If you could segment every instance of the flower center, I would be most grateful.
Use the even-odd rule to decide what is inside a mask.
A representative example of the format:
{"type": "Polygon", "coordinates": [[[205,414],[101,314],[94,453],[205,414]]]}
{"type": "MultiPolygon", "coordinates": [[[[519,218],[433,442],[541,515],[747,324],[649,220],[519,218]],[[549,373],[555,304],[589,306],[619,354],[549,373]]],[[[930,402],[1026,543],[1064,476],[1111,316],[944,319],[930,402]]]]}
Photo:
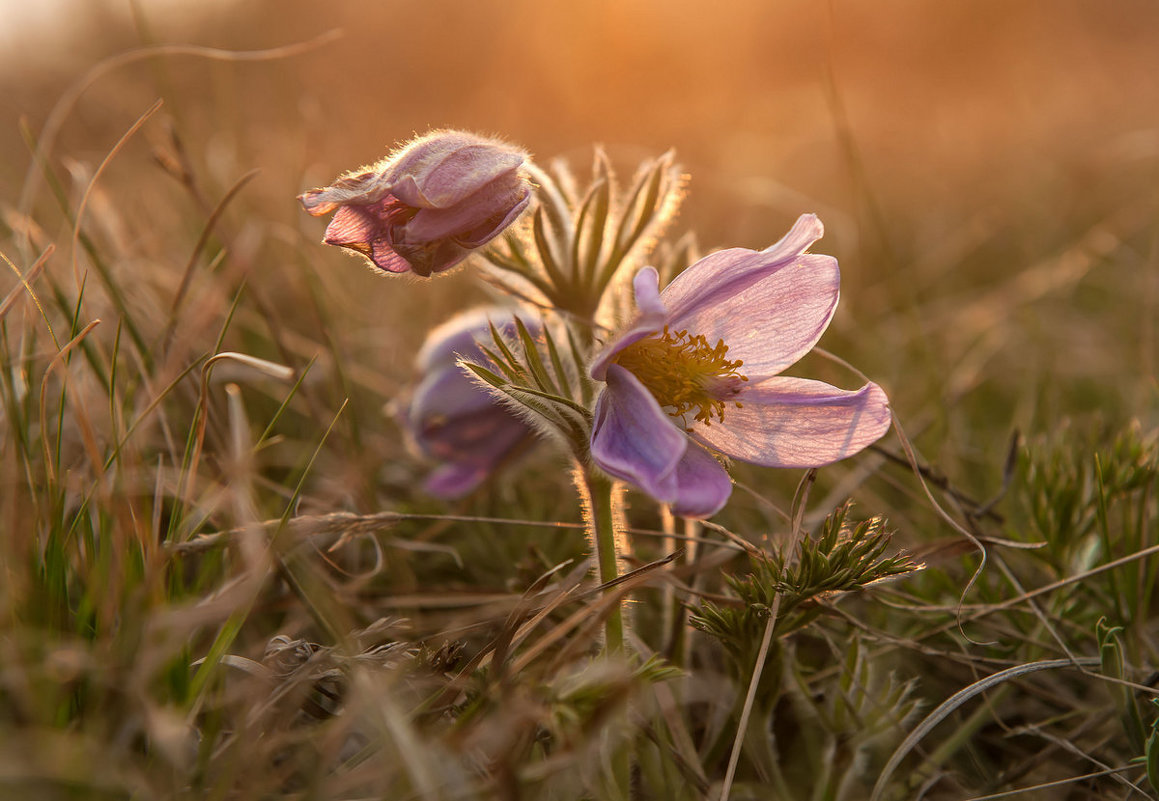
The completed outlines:
{"type": "MultiPolygon", "coordinates": [[[[713,347],[703,335],[689,335],[687,329],[672,333],[666,325],[662,333],[633,343],[618,354],[615,361],[634,375],[673,417],[682,417],[696,409],[695,420],[710,426],[713,417],[723,422],[726,403],[740,391],[741,384],[749,379],[737,371],[744,361],[726,359],[728,348],[721,338],[713,347]]],[[[730,401],[739,409],[743,403],[730,401]]]]}

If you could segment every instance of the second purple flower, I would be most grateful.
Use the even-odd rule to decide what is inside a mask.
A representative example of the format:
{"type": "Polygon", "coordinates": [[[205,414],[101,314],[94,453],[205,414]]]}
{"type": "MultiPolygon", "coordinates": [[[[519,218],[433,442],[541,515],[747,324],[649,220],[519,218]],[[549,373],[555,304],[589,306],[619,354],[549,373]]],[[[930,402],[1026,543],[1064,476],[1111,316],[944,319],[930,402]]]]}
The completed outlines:
{"type": "Polygon", "coordinates": [[[304,208],[313,216],[335,213],[324,234],[324,243],[349,248],[367,257],[376,268],[388,273],[413,273],[426,277],[453,267],[512,224],[530,202],[532,188],[522,170],[527,155],[509,144],[460,131],[438,131],[417,139],[392,156],[367,169],[346,174],[326,188],[305,192],[299,198],[304,208]]]}
{"type": "MultiPolygon", "coordinates": [[[[460,315],[431,332],[416,359],[421,379],[400,419],[411,441],[423,455],[439,463],[425,481],[424,490],[437,497],[452,500],[470,493],[498,468],[532,445],[535,437],[533,430],[508,407],[475,381],[459,361],[463,358],[486,361],[478,342],[490,342],[492,324],[507,337],[515,333],[514,313],[509,309],[490,308],[460,315]]],[[[538,333],[539,327],[532,323],[531,330],[538,333]]]]}

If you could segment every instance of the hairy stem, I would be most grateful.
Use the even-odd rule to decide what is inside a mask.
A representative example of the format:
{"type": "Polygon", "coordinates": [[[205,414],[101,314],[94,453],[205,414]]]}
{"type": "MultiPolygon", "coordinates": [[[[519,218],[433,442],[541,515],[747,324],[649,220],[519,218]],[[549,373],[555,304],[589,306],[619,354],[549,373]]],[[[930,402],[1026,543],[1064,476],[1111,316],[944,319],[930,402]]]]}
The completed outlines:
{"type": "MultiPolygon", "coordinates": [[[[594,469],[576,466],[576,483],[582,497],[591,545],[596,554],[600,583],[607,584],[618,576],[617,524],[618,520],[617,495],[613,480],[594,469]]],[[[627,801],[630,797],[632,749],[620,747],[612,756],[609,786],[605,788],[609,798],[627,801]]],[[[617,603],[605,619],[605,655],[624,655],[625,649],[624,624],[621,604],[617,603]]]]}
{"type": "MultiPolygon", "coordinates": [[[[589,536],[596,555],[600,582],[606,584],[618,576],[616,529],[615,488],[611,479],[590,468],[583,471],[583,481],[586,498],[586,512],[589,536]]],[[[617,607],[608,614],[605,625],[605,646],[608,653],[622,652],[624,648],[624,627],[621,607],[617,607]]]]}

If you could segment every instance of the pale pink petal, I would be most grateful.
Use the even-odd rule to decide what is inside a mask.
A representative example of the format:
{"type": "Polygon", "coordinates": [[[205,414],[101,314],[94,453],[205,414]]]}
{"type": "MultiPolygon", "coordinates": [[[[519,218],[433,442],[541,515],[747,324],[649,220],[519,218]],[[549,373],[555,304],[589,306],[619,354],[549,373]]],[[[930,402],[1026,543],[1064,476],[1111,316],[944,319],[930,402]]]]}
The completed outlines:
{"type": "Polygon", "coordinates": [[[645,267],[639,271],[633,280],[637,313],[627,329],[606,346],[594,359],[590,372],[591,376],[597,380],[604,380],[609,366],[617,355],[628,346],[642,339],[662,331],[668,316],[658,288],[658,273],[653,267],[645,267]]]}
{"type": "Polygon", "coordinates": [[[513,180],[519,180],[516,174],[526,157],[522,152],[504,149],[504,145],[488,140],[476,144],[460,146],[433,162],[421,172],[409,172],[405,174],[398,170],[393,174],[399,178],[391,192],[406,204],[424,209],[443,209],[464,202],[476,190],[504,176],[511,176],[513,180]]]}
{"type": "Polygon", "coordinates": [[[370,257],[375,266],[388,273],[400,274],[412,271],[419,275],[426,276],[430,274],[430,269],[424,270],[422,265],[413,263],[394,248],[384,239],[379,239],[372,242],[370,257]]]}
{"type": "Polygon", "coordinates": [[[765,254],[780,259],[790,259],[805,252],[811,245],[824,236],[824,225],[816,214],[808,213],[799,216],[790,230],[781,240],[761,252],[765,254]]]}
{"type": "Polygon", "coordinates": [[[355,251],[370,259],[376,267],[390,273],[404,273],[412,270],[412,266],[392,244],[391,240],[400,214],[404,210],[391,197],[374,204],[361,204],[344,206],[338,209],[325,231],[323,242],[327,244],[341,246],[355,251]]]}
{"type": "MultiPolygon", "coordinates": [[[[766,273],[792,261],[823,235],[824,228],[816,214],[806,214],[800,216],[790,231],[780,241],[761,252],[740,248],[728,249],[711,254],[687,268],[664,289],[664,301],[673,318],[679,318],[689,313],[692,307],[710,305],[714,296],[732,281],[745,281],[752,271],[766,273]]],[[[731,294],[726,289],[723,294],[731,294]]]]}
{"type": "Polygon", "coordinates": [[[349,247],[355,245],[367,246],[374,237],[383,235],[384,231],[381,220],[366,206],[358,205],[340,207],[325,230],[323,243],[349,247]]]}
{"type": "Polygon", "coordinates": [[[707,518],[714,514],[724,506],[731,494],[732,486],[728,473],[718,460],[702,447],[694,442],[690,442],[676,469],[677,497],[671,505],[673,513],[684,517],[707,518]]]}
{"type": "Polygon", "coordinates": [[[488,242],[510,226],[523,212],[530,203],[532,192],[527,186],[523,185],[518,192],[513,193],[513,201],[508,208],[500,210],[489,218],[463,233],[457,234],[454,238],[457,243],[466,248],[471,249],[477,248],[488,242]]]}
{"type": "Polygon", "coordinates": [[[671,417],[664,413],[647,389],[628,371],[613,363],[607,369],[607,386],[596,401],[591,439],[591,456],[596,465],[611,475],[634,484],[656,499],[665,502],[676,501],[678,494],[677,466],[689,445],[688,437],[676,428],[671,417]]]}
{"type": "Polygon", "coordinates": [[[497,140],[487,139],[463,132],[442,132],[419,140],[406,148],[391,165],[388,175],[392,182],[392,193],[411,206],[422,208],[446,208],[460,203],[479,188],[504,175],[514,175],[527,158],[525,152],[497,140]]]}
{"type": "Polygon", "coordinates": [[[373,203],[390,193],[391,186],[390,179],[386,177],[376,168],[347,174],[339,177],[334,184],[325,188],[307,191],[298,197],[304,209],[313,216],[321,216],[343,205],[373,203]]]}
{"type": "Polygon", "coordinates": [[[885,393],[872,382],[855,391],[844,391],[822,382],[797,378],[773,377],[753,386],[747,386],[735,399],[743,403],[743,408],[726,407],[724,421],[707,426],[697,423],[692,434],[699,441],[731,457],[756,464],[774,467],[817,467],[851,456],[874,442],[886,433],[891,423],[890,408],[885,393]]]}
{"type": "MultiPolygon", "coordinates": [[[[799,255],[787,262],[770,262],[763,267],[751,268],[752,260],[764,258],[763,252],[742,259],[747,266],[742,277],[736,277],[726,271],[704,287],[704,303],[690,306],[683,314],[675,315],[668,321],[673,329],[704,335],[711,345],[722,339],[729,348],[727,358],[743,360],[739,372],[755,382],[777,374],[797,361],[817,343],[831,321],[838,304],[840,279],[837,261],[830,256],[809,254],[799,255]]],[[[666,291],[662,297],[667,304],[670,297],[666,291]]]]}
{"type": "Polygon", "coordinates": [[[483,187],[451,207],[421,208],[405,225],[407,237],[415,241],[428,241],[454,237],[461,240],[463,244],[475,247],[488,241],[515,219],[530,202],[530,188],[512,174],[510,180],[496,181],[483,187]]]}

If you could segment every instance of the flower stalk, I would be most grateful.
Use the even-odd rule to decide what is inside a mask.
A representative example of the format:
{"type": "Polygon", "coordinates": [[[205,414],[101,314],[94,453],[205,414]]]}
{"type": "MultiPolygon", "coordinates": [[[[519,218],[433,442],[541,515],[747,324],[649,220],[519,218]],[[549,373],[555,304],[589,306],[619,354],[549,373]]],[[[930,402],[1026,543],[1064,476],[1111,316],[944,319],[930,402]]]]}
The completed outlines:
{"type": "MultiPolygon", "coordinates": [[[[578,469],[588,526],[588,536],[597,559],[598,576],[601,584],[607,584],[618,577],[618,553],[616,523],[618,512],[616,508],[616,489],[613,480],[593,467],[578,469]]],[[[608,654],[621,653],[625,650],[624,627],[621,603],[617,603],[607,616],[605,623],[605,649],[608,654]]]]}
{"type": "MultiPolygon", "coordinates": [[[[617,527],[620,514],[618,507],[618,494],[614,480],[594,467],[576,466],[576,481],[581,497],[588,526],[588,536],[597,558],[597,567],[600,581],[604,586],[618,577],[618,558],[617,527]]],[[[627,801],[630,797],[632,750],[627,748],[617,748],[611,755],[606,789],[608,798],[627,801]]],[[[617,601],[605,619],[604,656],[614,658],[626,654],[625,629],[621,602],[617,601]]]]}

